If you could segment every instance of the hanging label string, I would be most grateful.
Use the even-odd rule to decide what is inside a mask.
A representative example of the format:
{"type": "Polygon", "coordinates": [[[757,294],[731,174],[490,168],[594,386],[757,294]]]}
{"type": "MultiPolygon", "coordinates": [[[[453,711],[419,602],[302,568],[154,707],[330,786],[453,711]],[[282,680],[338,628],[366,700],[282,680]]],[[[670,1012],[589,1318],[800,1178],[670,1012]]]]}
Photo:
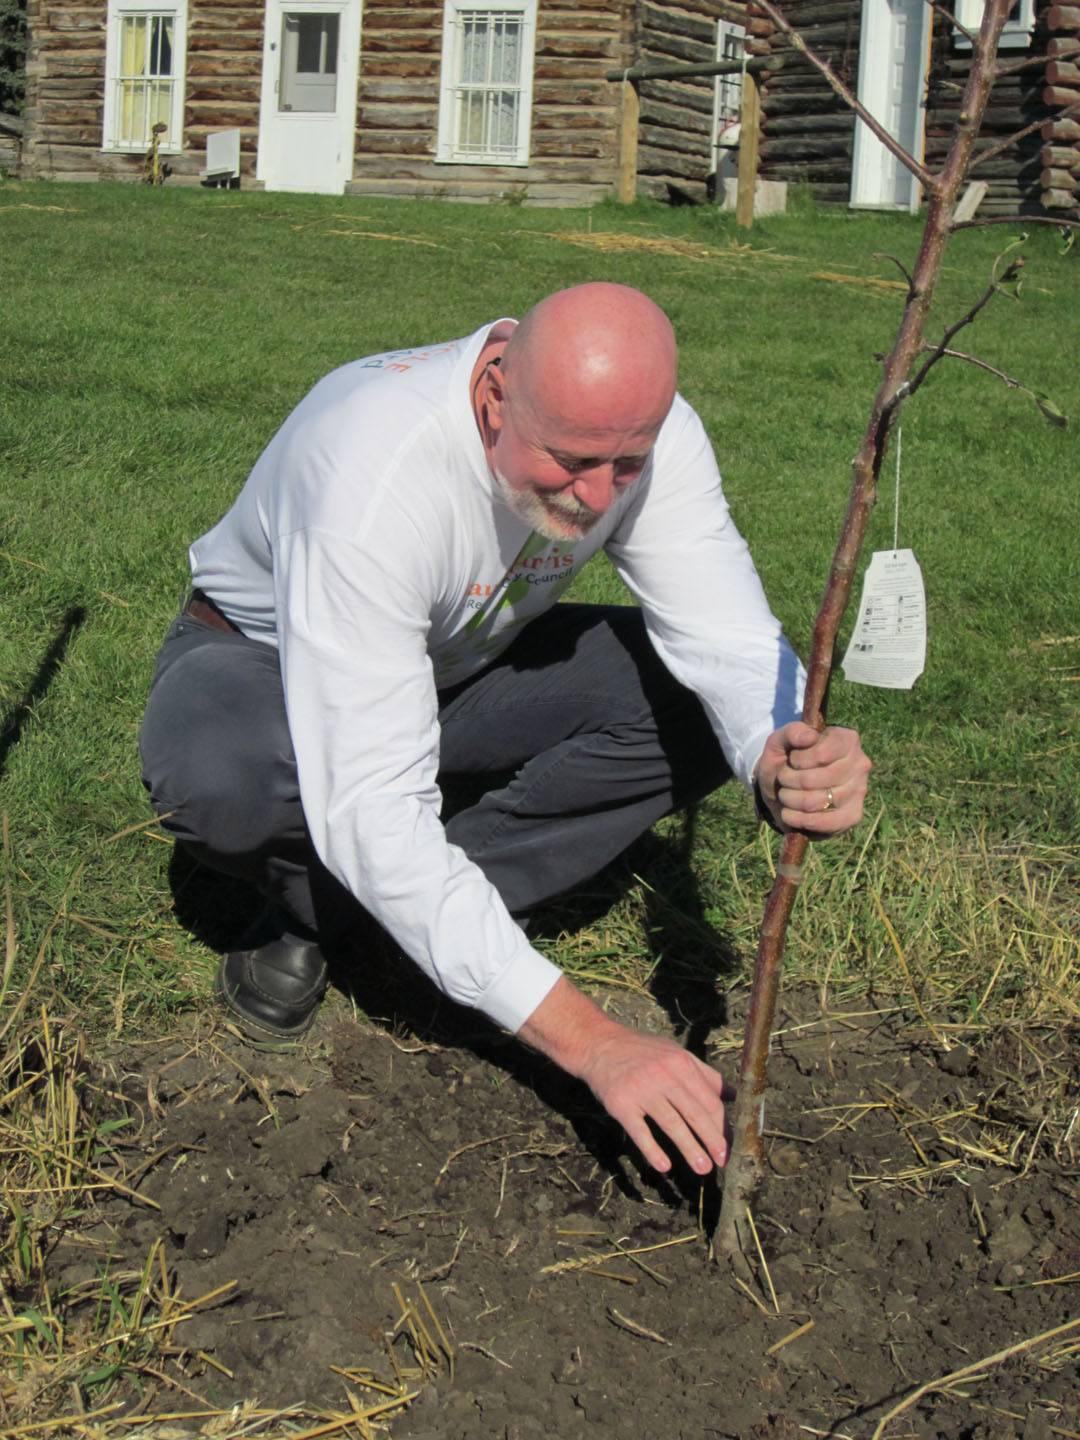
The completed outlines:
{"type": "Polygon", "coordinates": [[[894,539],[893,550],[895,555],[899,548],[899,527],[900,505],[902,430],[902,425],[898,422],[896,430],[895,488],[894,509],[894,539]]]}

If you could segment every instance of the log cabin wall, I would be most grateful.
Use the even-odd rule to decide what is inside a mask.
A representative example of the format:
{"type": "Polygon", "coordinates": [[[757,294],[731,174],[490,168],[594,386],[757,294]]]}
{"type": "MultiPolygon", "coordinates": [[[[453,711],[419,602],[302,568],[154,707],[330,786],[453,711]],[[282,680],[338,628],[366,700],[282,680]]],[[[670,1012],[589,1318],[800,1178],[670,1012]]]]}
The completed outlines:
{"type": "MultiPolygon", "coordinates": [[[[1068,166],[1064,166],[1060,184],[1043,157],[1044,148],[1050,149],[1040,130],[1053,127],[1061,107],[1080,101],[1080,90],[1051,85],[1050,78],[1075,69],[1075,79],[1080,81],[1080,69],[1052,58],[1056,49],[1077,48],[1078,33],[1054,35],[1049,21],[1059,21],[1063,7],[1035,2],[1035,25],[1028,52],[1033,56],[1051,55],[1050,63],[999,76],[992,89],[975,156],[1031,123],[1042,121],[1041,127],[975,171],[974,177],[987,182],[989,189],[979,208],[979,216],[1039,213],[1052,209],[1075,210],[1076,182],[1068,166]],[[1067,181],[1072,180],[1068,193],[1051,194],[1055,188],[1062,192],[1067,181]]],[[[927,89],[926,158],[931,169],[938,168],[944,159],[971,66],[970,53],[955,46],[950,25],[939,17],[935,26],[934,45],[927,89]]],[[[1025,51],[1008,48],[999,52],[1002,66],[1024,59],[1025,51]]],[[[1080,170],[1080,153],[1072,147],[1071,164],[1080,170]]]]}
{"type": "Polygon", "coordinates": [[[20,174],[27,176],[47,175],[62,179],[97,179],[102,141],[107,8],[104,0],[81,4],[28,0],[27,29],[25,137],[20,174]]]}
{"type": "MultiPolygon", "coordinates": [[[[1036,26],[1028,49],[1004,49],[1001,63],[1049,53],[1049,63],[1000,77],[992,90],[979,149],[986,149],[1027,124],[1042,120],[1042,127],[975,173],[989,185],[980,215],[1075,211],[1080,175],[1080,128],[1075,119],[1061,118],[1061,109],[1080,101],[1080,65],[1068,54],[1080,43],[1080,9],[1036,0],[1036,26]]],[[[818,203],[847,205],[850,196],[855,119],[808,60],[794,54],[765,18],[751,18],[752,50],[785,54],[784,70],[763,78],[761,177],[804,184],[818,203]]],[[[861,0],[788,0],[783,11],[812,47],[854,91],[857,85],[861,18],[861,0]]],[[[926,93],[926,159],[932,169],[943,159],[970,65],[970,53],[957,46],[948,20],[936,15],[926,93]]]]}
{"type": "MultiPolygon", "coordinates": [[[[706,199],[707,180],[712,170],[712,126],[715,83],[711,77],[694,77],[640,82],[640,118],[638,164],[639,193],[666,199],[671,185],[698,200],[706,199]]],[[[678,5],[642,0],[636,8],[635,62],[651,64],[707,64],[716,58],[716,21],[721,18],[744,24],[742,5],[720,3],[716,0],[684,0],[678,5]]]]}
{"type": "Polygon", "coordinates": [[[628,61],[633,0],[598,0],[582,5],[570,0],[539,0],[528,164],[524,166],[435,163],[443,25],[442,0],[403,4],[401,0],[365,0],[362,27],[358,115],[353,181],[347,186],[348,193],[372,195],[423,195],[479,201],[504,200],[536,204],[588,204],[611,192],[615,166],[617,89],[604,80],[605,70],[628,61]]]}
{"type": "MultiPolygon", "coordinates": [[[[766,19],[750,19],[751,49],[760,54],[772,51],[785,57],[782,71],[761,76],[762,125],[759,170],[761,177],[807,187],[815,201],[826,204],[847,204],[850,196],[855,117],[811,63],[790,49],[766,19]]],[[[787,0],[783,12],[818,56],[823,57],[853,91],[857,86],[861,9],[860,0],[787,0]]]]}
{"type": "MultiPolygon", "coordinates": [[[[443,18],[443,0],[365,0],[361,23],[361,53],[352,193],[428,195],[483,200],[504,198],[535,203],[585,204],[610,193],[615,169],[618,89],[604,79],[605,70],[630,62],[634,0],[597,0],[582,6],[571,0],[539,0],[529,163],[526,167],[435,164],[443,18]]],[[[144,168],[141,154],[103,152],[107,0],[29,0],[30,44],[27,72],[27,139],[21,173],[69,179],[139,178],[144,168]]],[[[188,0],[183,154],[166,156],[175,183],[197,183],[208,131],[236,126],[241,130],[241,168],[245,184],[253,183],[258,134],[265,0],[188,0]]]]}
{"type": "MultiPolygon", "coordinates": [[[[145,163],[141,154],[103,151],[107,0],[29,0],[26,129],[21,174],[72,180],[106,178],[139,179],[145,163]]],[[[231,0],[227,6],[215,0],[188,0],[183,154],[163,156],[172,169],[174,182],[195,183],[204,164],[207,131],[238,126],[241,130],[241,173],[252,177],[257,145],[265,0],[231,0]]]]}

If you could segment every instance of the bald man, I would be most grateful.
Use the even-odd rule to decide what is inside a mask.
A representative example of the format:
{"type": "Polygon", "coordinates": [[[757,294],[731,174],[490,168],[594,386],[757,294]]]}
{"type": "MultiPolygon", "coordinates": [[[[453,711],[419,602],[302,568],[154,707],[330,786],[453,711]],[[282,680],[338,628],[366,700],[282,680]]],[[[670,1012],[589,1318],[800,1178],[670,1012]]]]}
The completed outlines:
{"type": "Polygon", "coordinates": [[[737,777],[776,826],[836,835],[860,820],[870,766],[853,731],[830,727],[820,735],[799,721],[803,672],[769,609],[745,545],[729,518],[712,450],[697,415],[676,393],[677,346],[667,317],[640,291],[591,283],[548,296],[519,322],[499,320],[458,341],[371,356],[332,372],[303,400],[268,446],[228,514],[190,549],[194,591],[160,651],[141,737],[144,780],[165,826],[205,864],[255,883],[268,902],[260,927],[220,963],[220,1000],[249,1036],[290,1042],[308,1030],[328,982],[324,950],[349,936],[363,907],[451,999],[479,1009],[587,1084],[655,1168],[667,1171],[672,1161],[649,1127],[652,1120],[699,1174],[726,1160],[722,1076],[668,1038],[640,1034],[611,1020],[527,941],[528,916],[537,905],[594,874],[658,818],[737,777]],[[638,606],[555,605],[575,575],[602,548],[635,596],[638,606]],[[450,816],[442,815],[442,783],[468,776],[481,798],[450,816]]]}

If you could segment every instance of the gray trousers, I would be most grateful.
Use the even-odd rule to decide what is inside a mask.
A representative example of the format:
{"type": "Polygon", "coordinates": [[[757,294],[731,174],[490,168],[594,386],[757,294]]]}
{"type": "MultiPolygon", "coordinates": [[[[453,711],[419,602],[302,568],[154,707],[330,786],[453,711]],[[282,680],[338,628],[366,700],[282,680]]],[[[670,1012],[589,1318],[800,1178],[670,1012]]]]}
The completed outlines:
{"type": "MultiPolygon", "coordinates": [[[[699,700],[671,677],[648,641],[641,615],[634,607],[561,604],[528,625],[507,651],[481,673],[439,694],[441,782],[445,795],[469,789],[471,801],[444,820],[448,837],[480,867],[517,918],[596,873],[660,817],[709,794],[731,775],[699,700]]],[[[357,919],[355,903],[315,856],[305,823],[276,650],[262,642],[215,629],[187,614],[172,623],[159,653],[140,739],[144,783],[165,828],[209,867],[250,882],[284,914],[289,929],[333,939],[357,919]]]]}

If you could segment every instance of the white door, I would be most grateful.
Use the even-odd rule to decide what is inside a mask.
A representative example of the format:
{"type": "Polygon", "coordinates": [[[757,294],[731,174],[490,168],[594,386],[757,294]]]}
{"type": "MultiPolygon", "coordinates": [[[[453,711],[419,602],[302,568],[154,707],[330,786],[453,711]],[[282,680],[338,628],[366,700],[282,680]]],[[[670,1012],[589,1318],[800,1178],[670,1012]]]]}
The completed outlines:
{"type": "MultiPolygon", "coordinates": [[[[742,91],[742,74],[737,73],[714,76],[712,169],[716,176],[717,200],[723,201],[723,179],[736,176],[742,91]]],[[[716,25],[715,57],[717,61],[744,59],[745,29],[725,20],[717,20],[716,25]]]]}
{"type": "MultiPolygon", "coordinates": [[[[929,7],[924,0],[863,0],[857,97],[878,122],[917,159],[923,159],[925,123],[924,97],[929,46],[929,7]]],[[[914,210],[919,206],[921,187],[913,175],[879,141],[861,119],[856,119],[851,194],[851,205],[884,209],[914,210]]]]}
{"type": "Polygon", "coordinates": [[[361,0],[267,0],[260,124],[256,175],[269,190],[340,194],[352,174],[359,57],[361,0]]]}

